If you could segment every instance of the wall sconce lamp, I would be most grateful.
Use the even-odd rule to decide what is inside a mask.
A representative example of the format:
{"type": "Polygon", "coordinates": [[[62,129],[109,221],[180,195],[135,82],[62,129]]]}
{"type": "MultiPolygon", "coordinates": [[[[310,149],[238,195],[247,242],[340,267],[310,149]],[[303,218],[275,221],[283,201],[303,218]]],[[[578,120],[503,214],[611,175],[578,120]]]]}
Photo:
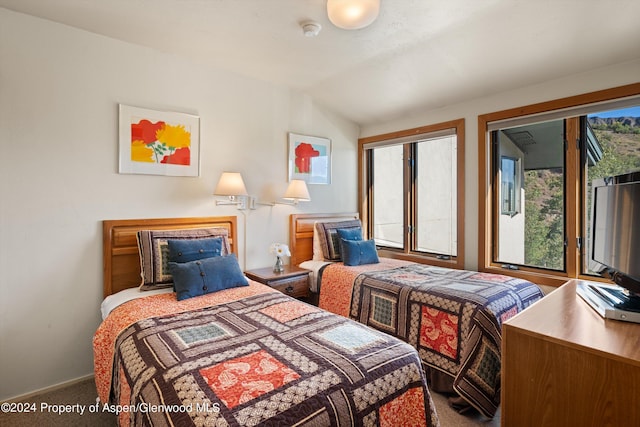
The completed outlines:
{"type": "Polygon", "coordinates": [[[291,205],[297,205],[299,201],[310,201],[310,197],[305,180],[291,180],[287,189],[283,197],[285,201],[263,202],[257,202],[255,197],[249,196],[240,173],[232,172],[223,172],[214,191],[214,195],[219,196],[227,196],[229,200],[217,200],[215,205],[237,205],[237,209],[241,210],[250,209],[256,209],[256,205],[276,206],[276,204],[291,205]]]}
{"type": "Polygon", "coordinates": [[[282,198],[291,202],[273,202],[276,204],[286,204],[297,205],[299,201],[310,201],[310,195],[305,181],[301,180],[291,180],[291,181],[283,197],[282,198]]]}
{"type": "Polygon", "coordinates": [[[241,174],[236,172],[223,172],[221,175],[214,191],[214,195],[219,196],[228,196],[228,201],[216,200],[216,205],[236,205],[239,210],[247,209],[247,202],[249,196],[242,178],[241,174]]]}
{"type": "Polygon", "coordinates": [[[274,206],[278,204],[285,205],[297,205],[299,201],[310,201],[310,197],[307,186],[305,181],[301,180],[291,180],[287,189],[283,197],[284,201],[264,202],[255,202],[260,205],[274,206]]]}

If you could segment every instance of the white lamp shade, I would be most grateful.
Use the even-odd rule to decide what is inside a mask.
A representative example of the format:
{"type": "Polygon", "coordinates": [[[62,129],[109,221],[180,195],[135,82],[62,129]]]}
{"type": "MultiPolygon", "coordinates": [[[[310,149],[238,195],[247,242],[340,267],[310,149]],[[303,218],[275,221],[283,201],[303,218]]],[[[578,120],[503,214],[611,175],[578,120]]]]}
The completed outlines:
{"type": "Polygon", "coordinates": [[[307,186],[305,181],[301,180],[291,180],[283,198],[287,200],[310,201],[310,197],[307,186]]]}
{"type": "Polygon", "coordinates": [[[336,26],[343,29],[353,30],[363,28],[371,24],[378,17],[380,5],[380,0],[327,0],[327,12],[329,20],[336,26]]]}
{"type": "Polygon", "coordinates": [[[214,191],[214,195],[223,196],[248,196],[246,188],[240,173],[232,172],[223,172],[220,178],[214,191]]]}

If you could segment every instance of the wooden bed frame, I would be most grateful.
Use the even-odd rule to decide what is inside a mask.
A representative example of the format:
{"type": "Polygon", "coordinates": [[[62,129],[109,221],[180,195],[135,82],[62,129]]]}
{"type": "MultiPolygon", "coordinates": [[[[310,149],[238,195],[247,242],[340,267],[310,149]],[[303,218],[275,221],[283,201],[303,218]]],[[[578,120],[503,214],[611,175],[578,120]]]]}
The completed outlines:
{"type": "Polygon", "coordinates": [[[237,248],[235,242],[237,231],[237,216],[224,216],[220,217],[206,217],[184,218],[150,219],[103,220],[103,296],[106,297],[125,289],[139,286],[141,282],[141,269],[136,234],[139,230],[166,230],[220,227],[228,229],[231,252],[237,255],[237,248]]]}
{"type": "Polygon", "coordinates": [[[290,217],[290,231],[289,235],[291,256],[290,263],[296,266],[302,262],[313,259],[313,232],[315,222],[324,222],[343,221],[359,219],[359,213],[319,213],[315,214],[292,214],[290,217]]]}

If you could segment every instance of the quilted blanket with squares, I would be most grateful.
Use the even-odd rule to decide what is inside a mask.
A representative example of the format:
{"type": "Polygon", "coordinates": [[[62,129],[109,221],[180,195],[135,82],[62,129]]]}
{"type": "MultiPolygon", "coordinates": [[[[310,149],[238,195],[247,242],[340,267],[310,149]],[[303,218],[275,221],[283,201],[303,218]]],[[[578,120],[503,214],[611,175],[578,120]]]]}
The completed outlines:
{"type": "Polygon", "coordinates": [[[502,275],[439,268],[416,264],[390,270],[366,273],[358,277],[354,284],[350,316],[362,323],[379,329],[404,340],[416,348],[425,364],[454,376],[454,390],[485,415],[492,418],[500,402],[501,336],[501,326],[503,322],[542,297],[542,292],[537,286],[525,280],[502,275]]]}
{"type": "Polygon", "coordinates": [[[438,420],[427,387],[419,356],[413,347],[388,335],[281,294],[270,292],[191,311],[143,319],[129,326],[117,337],[109,404],[131,407],[129,424],[139,426],[197,425],[201,426],[296,425],[305,426],[334,425],[409,426],[418,425],[437,426],[438,420]],[[145,408],[170,408],[157,411],[135,411],[141,405],[145,408]]]}
{"type": "MultiPolygon", "coordinates": [[[[503,322],[543,297],[543,293],[538,286],[528,281],[503,275],[442,268],[419,264],[409,264],[398,267],[352,274],[352,286],[342,286],[352,296],[348,316],[357,321],[399,338],[416,348],[423,362],[428,366],[443,372],[453,378],[453,389],[470,404],[487,417],[493,417],[500,403],[501,327],[503,322]]],[[[325,269],[322,280],[332,284],[334,298],[338,298],[335,284],[338,280],[334,276],[349,277],[341,264],[334,264],[325,269]]]]}

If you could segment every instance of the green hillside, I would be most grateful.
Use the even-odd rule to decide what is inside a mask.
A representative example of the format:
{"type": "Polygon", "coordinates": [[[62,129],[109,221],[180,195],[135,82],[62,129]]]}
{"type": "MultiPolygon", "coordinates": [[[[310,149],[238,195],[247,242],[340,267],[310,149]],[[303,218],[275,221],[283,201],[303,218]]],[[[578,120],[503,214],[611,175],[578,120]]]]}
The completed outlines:
{"type": "MultiPolygon", "coordinates": [[[[525,172],[525,186],[526,192],[525,211],[526,215],[525,226],[525,264],[557,270],[563,270],[564,234],[564,205],[563,196],[564,186],[562,169],[548,169],[546,170],[534,170],[525,172]]],[[[603,154],[602,159],[595,165],[588,168],[587,193],[590,194],[591,180],[640,170],[640,118],[627,118],[603,119],[595,117],[588,120],[602,148],[603,154]]],[[[590,212],[590,197],[587,201],[587,212],[590,212]]]]}

